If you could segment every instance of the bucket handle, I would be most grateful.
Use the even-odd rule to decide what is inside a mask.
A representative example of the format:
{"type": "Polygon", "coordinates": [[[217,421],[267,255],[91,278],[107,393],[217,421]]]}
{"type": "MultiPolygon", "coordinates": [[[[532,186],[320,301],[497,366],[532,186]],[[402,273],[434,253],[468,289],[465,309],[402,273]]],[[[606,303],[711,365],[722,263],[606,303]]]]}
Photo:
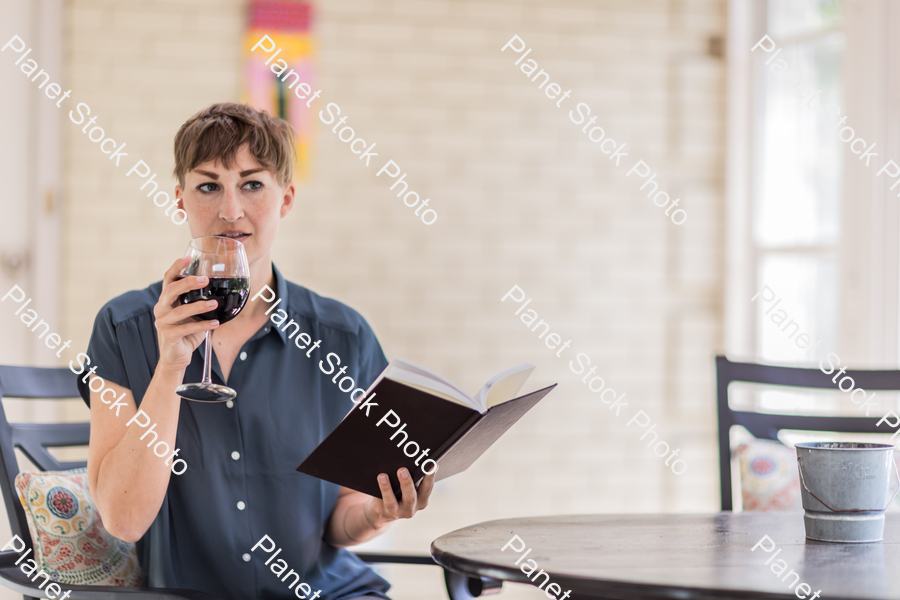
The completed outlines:
{"type": "Polygon", "coordinates": [[[797,460],[801,483],[808,493],[827,508],[833,512],[883,512],[892,503],[898,492],[900,492],[900,471],[893,456],[891,458],[893,464],[898,478],[898,485],[887,504],[884,508],[880,509],[835,509],[831,507],[820,498],[812,492],[806,484],[803,476],[801,459],[798,453],[797,460]]]}

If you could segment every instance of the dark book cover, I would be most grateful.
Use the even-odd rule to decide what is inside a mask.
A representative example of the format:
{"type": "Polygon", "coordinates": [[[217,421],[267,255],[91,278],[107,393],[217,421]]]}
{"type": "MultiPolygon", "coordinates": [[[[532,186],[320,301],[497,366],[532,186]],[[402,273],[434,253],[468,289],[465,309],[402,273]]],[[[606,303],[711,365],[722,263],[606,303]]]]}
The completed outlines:
{"type": "Polygon", "coordinates": [[[556,384],[495,406],[484,414],[455,402],[446,400],[399,382],[382,378],[366,397],[371,401],[362,400],[298,467],[298,471],[377,497],[382,497],[376,478],[379,473],[388,473],[396,497],[401,498],[396,471],[406,466],[417,485],[425,475],[424,470],[432,471],[437,463],[436,479],[441,479],[465,470],[525,413],[554,388],[556,384]]]}

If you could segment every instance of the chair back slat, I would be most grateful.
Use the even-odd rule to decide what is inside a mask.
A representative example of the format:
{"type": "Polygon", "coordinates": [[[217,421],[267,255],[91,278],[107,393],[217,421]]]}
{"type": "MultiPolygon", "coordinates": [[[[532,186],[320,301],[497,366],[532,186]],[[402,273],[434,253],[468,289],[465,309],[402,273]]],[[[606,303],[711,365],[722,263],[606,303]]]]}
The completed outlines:
{"type": "MultiPolygon", "coordinates": [[[[833,376],[815,368],[799,368],[748,363],[731,362],[724,356],[716,356],[716,365],[721,504],[723,510],[733,510],[730,434],[732,425],[743,425],[754,437],[778,441],[778,434],[780,430],[828,431],[847,433],[882,433],[886,430],[876,428],[877,419],[872,417],[838,417],[783,415],[732,410],[729,405],[728,396],[729,385],[736,381],[760,384],[802,388],[835,389],[838,385],[832,381],[833,376]]],[[[853,377],[855,386],[868,390],[900,390],[900,370],[848,370],[843,376],[853,377]]]]}
{"type": "MultiPolygon", "coordinates": [[[[0,487],[13,534],[18,535],[30,548],[31,542],[24,511],[15,488],[15,479],[19,472],[18,462],[14,451],[17,447],[39,470],[66,470],[85,466],[85,462],[60,462],[48,452],[48,448],[67,446],[85,446],[89,443],[90,423],[54,424],[40,424],[10,423],[0,402],[0,479],[0,487]]],[[[28,400],[80,398],[76,383],[76,377],[68,368],[54,368],[7,366],[0,366],[0,398],[19,398],[28,400]]]]}
{"type": "Polygon", "coordinates": [[[28,399],[55,399],[80,397],[76,384],[76,375],[68,368],[51,368],[8,366],[0,366],[0,397],[10,397],[28,399]]]}
{"type": "Polygon", "coordinates": [[[12,424],[13,440],[13,445],[18,448],[42,471],[66,470],[85,466],[85,462],[60,462],[48,452],[47,447],[81,446],[86,444],[90,434],[90,423],[84,423],[65,424],[12,424]]]}
{"type": "MultiPolygon", "coordinates": [[[[817,368],[803,368],[735,362],[728,361],[724,356],[717,356],[717,372],[721,361],[723,372],[728,375],[730,381],[737,381],[784,386],[810,388],[835,388],[837,384],[833,382],[834,374],[828,374],[817,368]]],[[[852,376],[856,387],[877,390],[900,390],[900,370],[847,370],[844,376],[852,376]]]]}

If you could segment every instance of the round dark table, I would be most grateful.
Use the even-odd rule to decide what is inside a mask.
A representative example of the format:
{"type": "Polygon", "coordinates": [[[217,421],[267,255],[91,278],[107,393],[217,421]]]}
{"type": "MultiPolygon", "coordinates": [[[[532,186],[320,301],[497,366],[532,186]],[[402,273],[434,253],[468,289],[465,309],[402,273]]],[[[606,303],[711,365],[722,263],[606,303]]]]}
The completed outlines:
{"type": "MultiPolygon", "coordinates": [[[[823,599],[900,599],[900,521],[895,514],[887,513],[884,542],[868,544],[840,544],[806,541],[801,512],[756,512],[683,515],[582,515],[507,519],[478,524],[446,534],[432,542],[431,553],[440,566],[466,574],[529,584],[528,576],[520,569],[531,558],[563,591],[550,598],[562,598],[565,591],[572,590],[567,600],[587,598],[644,599],[798,598],[795,591],[802,582],[812,587],[806,598],[818,591],[823,599]],[[516,566],[518,542],[504,552],[500,551],[516,534],[531,551],[516,566]],[[767,535],[776,545],[770,554],[763,551],[771,546],[767,541],[754,551],[750,550],[767,535]],[[788,565],[779,578],[771,568],[781,560],[788,565]],[[792,569],[800,574],[799,583],[789,590],[796,577],[788,574],[792,569]]],[[[547,577],[541,575],[537,583],[545,582],[547,577]]]]}

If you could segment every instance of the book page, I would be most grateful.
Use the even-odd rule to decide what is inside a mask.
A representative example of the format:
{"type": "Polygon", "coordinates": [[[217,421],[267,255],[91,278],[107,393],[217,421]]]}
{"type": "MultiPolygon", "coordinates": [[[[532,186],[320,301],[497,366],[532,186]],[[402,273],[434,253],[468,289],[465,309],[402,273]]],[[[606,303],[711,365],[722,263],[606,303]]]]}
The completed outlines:
{"type": "Polygon", "coordinates": [[[515,398],[535,367],[532,363],[525,363],[498,373],[486,383],[474,398],[454,384],[437,374],[405,359],[398,357],[393,359],[380,377],[391,379],[439,397],[471,408],[484,414],[489,408],[515,398]]]}
{"type": "Polygon", "coordinates": [[[428,370],[402,358],[395,358],[383,374],[386,378],[403,383],[420,390],[431,393],[443,399],[452,401],[482,412],[479,407],[479,403],[458,387],[440,376],[428,370]]]}
{"type": "Polygon", "coordinates": [[[492,407],[515,398],[536,366],[530,363],[524,363],[515,367],[506,370],[496,375],[484,385],[476,397],[480,406],[479,410],[483,413],[492,407]]]}

